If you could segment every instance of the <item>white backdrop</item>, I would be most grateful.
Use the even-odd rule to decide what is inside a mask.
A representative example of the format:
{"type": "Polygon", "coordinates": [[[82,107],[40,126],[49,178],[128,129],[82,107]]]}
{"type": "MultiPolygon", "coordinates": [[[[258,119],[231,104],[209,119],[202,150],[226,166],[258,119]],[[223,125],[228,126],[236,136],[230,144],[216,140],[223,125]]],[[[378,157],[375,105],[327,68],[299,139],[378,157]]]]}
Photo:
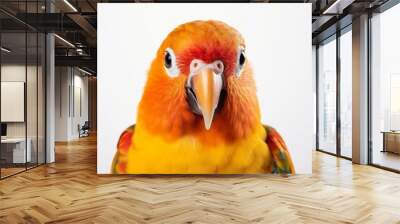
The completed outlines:
{"type": "Polygon", "coordinates": [[[98,4],[98,139],[97,170],[99,174],[108,174],[110,170],[118,139],[122,131],[130,125],[135,123],[138,103],[141,97],[146,78],[146,74],[160,44],[170,31],[182,23],[200,19],[205,20],[210,19],[223,21],[238,30],[243,36],[245,40],[247,57],[252,65],[257,86],[257,92],[261,109],[263,122],[276,128],[282,135],[288,146],[292,156],[297,173],[311,173],[313,141],[313,104],[311,58],[311,4],[266,4],[262,3],[244,4],[217,4],[213,3],[209,4],[106,4],[98,4]]]}

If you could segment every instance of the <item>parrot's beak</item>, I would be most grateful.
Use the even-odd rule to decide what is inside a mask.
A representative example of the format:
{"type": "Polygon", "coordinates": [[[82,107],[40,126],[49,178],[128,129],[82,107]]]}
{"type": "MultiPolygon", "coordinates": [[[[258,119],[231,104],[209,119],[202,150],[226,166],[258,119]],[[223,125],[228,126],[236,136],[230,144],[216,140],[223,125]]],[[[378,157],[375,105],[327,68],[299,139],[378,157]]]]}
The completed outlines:
{"type": "Polygon", "coordinates": [[[195,103],[199,111],[203,117],[205,127],[208,131],[210,129],[216,108],[217,108],[221,92],[223,85],[223,73],[224,67],[223,63],[219,60],[209,64],[206,64],[200,60],[195,59],[191,62],[190,69],[190,73],[188,82],[195,95],[195,103]]]}

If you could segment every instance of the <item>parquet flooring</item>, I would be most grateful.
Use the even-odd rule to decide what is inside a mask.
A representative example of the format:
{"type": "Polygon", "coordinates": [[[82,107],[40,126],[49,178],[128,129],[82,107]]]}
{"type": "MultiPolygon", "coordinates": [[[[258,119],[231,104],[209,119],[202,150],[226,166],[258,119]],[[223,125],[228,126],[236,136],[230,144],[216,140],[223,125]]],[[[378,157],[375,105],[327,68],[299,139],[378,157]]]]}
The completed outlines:
{"type": "Polygon", "coordinates": [[[23,167],[19,168],[3,168],[5,167],[1,168],[1,173],[2,177],[6,177],[14,174],[25,170],[25,167],[21,168],[23,167]]]}
{"type": "Polygon", "coordinates": [[[56,145],[56,163],[40,167],[0,181],[0,223],[375,223],[400,223],[400,175],[368,166],[353,165],[350,161],[336,158],[316,151],[313,155],[313,175],[298,175],[287,178],[269,175],[240,175],[218,176],[185,175],[155,176],[100,176],[96,174],[96,137],[89,137],[79,141],[56,145]]]}

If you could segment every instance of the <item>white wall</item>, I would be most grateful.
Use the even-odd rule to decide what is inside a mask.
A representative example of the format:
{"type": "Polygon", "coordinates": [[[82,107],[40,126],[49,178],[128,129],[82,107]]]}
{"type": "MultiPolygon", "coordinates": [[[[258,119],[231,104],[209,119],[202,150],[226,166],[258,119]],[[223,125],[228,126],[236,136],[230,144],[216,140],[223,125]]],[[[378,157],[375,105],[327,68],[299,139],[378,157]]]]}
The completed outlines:
{"type": "MultiPolygon", "coordinates": [[[[26,83],[25,77],[27,72],[28,77],[28,81],[29,87],[36,86],[36,80],[31,77],[31,75],[36,76],[36,66],[29,66],[25,67],[25,65],[15,64],[6,64],[1,66],[1,81],[8,82],[13,81],[24,82],[26,83]]],[[[36,114],[31,112],[36,111],[37,104],[36,101],[36,88],[27,88],[27,101],[28,111],[27,116],[28,122],[34,122],[35,124],[28,124],[28,136],[29,138],[29,133],[33,133],[34,130],[36,135],[36,114]],[[33,127],[32,131],[30,131],[29,127],[33,127]]],[[[8,137],[25,137],[25,122],[7,122],[7,133],[8,137]]],[[[7,108],[2,108],[3,110],[7,108]]]]}
{"type": "Polygon", "coordinates": [[[64,122],[64,117],[68,115],[68,108],[67,110],[68,104],[65,102],[68,101],[68,75],[65,75],[69,72],[67,67],[56,67],[55,70],[55,107],[55,141],[67,141],[67,124],[66,119],[64,122]],[[64,89],[67,88],[67,90],[64,89]]]}
{"type": "MultiPolygon", "coordinates": [[[[6,65],[2,65],[1,68],[1,81],[14,81],[25,82],[26,68],[24,63],[24,65],[16,64],[10,64],[6,65]]],[[[25,137],[25,123],[23,122],[10,122],[12,123],[7,123],[7,137],[25,137]]],[[[28,71],[31,71],[33,67],[32,66],[28,66],[28,71]]],[[[6,108],[2,108],[3,111],[6,108]]]]}
{"type": "MultiPolygon", "coordinates": [[[[78,124],[82,125],[87,121],[89,120],[89,104],[88,99],[89,101],[88,82],[88,78],[87,76],[83,77],[81,72],[75,69],[75,74],[74,81],[75,91],[79,88],[81,92],[80,94],[81,96],[80,101],[81,99],[81,104],[80,104],[82,112],[80,114],[76,105],[77,103],[77,97],[75,97],[75,116],[73,120],[72,127],[74,127],[72,130],[72,134],[75,138],[79,135],[77,127],[78,124]],[[78,71],[78,76],[76,73],[78,71]]],[[[77,92],[74,93],[77,94],[77,92]]]]}
{"type": "Polygon", "coordinates": [[[67,141],[79,138],[78,125],[83,125],[88,119],[88,78],[81,72],[75,68],[69,67],[56,67],[55,96],[55,141],[67,141]],[[81,105],[81,112],[80,114],[79,105],[81,105]]]}

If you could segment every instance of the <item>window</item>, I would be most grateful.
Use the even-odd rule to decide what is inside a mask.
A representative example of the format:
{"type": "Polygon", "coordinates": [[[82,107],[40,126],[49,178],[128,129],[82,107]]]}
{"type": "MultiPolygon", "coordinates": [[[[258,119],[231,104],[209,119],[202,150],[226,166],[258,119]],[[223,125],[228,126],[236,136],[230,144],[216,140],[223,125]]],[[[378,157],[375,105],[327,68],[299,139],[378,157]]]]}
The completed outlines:
{"type": "Polygon", "coordinates": [[[351,25],[348,29],[348,31],[343,31],[343,33],[340,37],[340,123],[340,154],[345,157],[352,158],[352,38],[351,25]]]}
{"type": "Polygon", "coordinates": [[[318,51],[318,122],[318,149],[328,152],[332,153],[336,153],[336,83],[336,40],[335,38],[319,46],[318,51]]]}
{"type": "MultiPolygon", "coordinates": [[[[0,90],[1,94],[0,101],[0,118],[2,137],[0,147],[0,178],[4,178],[37,166],[46,162],[45,161],[45,62],[46,55],[45,48],[45,34],[16,20],[8,15],[0,11],[0,16],[6,21],[12,22],[13,26],[10,26],[5,23],[0,23],[0,45],[1,49],[0,56],[0,90]]],[[[40,13],[44,10],[39,6],[44,5],[44,1],[24,2],[20,1],[17,10],[21,15],[25,13],[40,13]]],[[[13,3],[0,1],[0,6],[6,6],[13,3]]]]}
{"type": "Polygon", "coordinates": [[[396,131],[400,130],[400,73],[398,74],[391,74],[390,77],[390,126],[390,130],[392,130],[396,131]]]}
{"type": "Polygon", "coordinates": [[[352,156],[352,26],[350,25],[341,30],[337,34],[332,36],[326,40],[319,44],[317,53],[318,81],[317,95],[318,133],[318,150],[326,152],[350,159],[352,156]]]}
{"type": "Polygon", "coordinates": [[[397,5],[379,14],[375,14],[371,19],[371,48],[371,64],[372,68],[371,73],[371,97],[370,102],[371,106],[370,117],[371,123],[370,127],[372,146],[370,153],[370,159],[372,164],[396,170],[400,170],[400,79],[400,65],[399,61],[400,55],[400,34],[398,31],[398,25],[400,22],[400,5],[397,5]]]}

